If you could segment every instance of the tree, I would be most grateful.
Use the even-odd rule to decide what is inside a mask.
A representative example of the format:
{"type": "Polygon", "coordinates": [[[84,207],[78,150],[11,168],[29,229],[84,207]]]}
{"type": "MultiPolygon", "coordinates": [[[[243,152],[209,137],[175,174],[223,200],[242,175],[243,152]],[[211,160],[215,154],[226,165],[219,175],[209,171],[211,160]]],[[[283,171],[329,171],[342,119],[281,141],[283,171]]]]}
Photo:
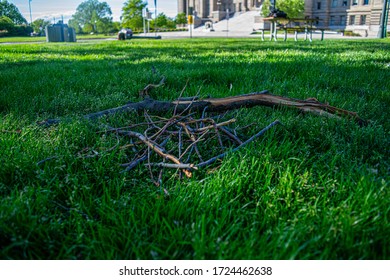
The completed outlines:
{"type": "Polygon", "coordinates": [[[111,32],[114,28],[114,24],[113,24],[112,20],[110,21],[107,19],[100,19],[102,20],[97,21],[96,27],[96,31],[99,33],[107,34],[111,32]]]}
{"type": "Polygon", "coordinates": [[[74,28],[75,32],[78,34],[84,33],[83,32],[82,27],[79,22],[74,19],[69,19],[68,24],[69,27],[74,28]]]}
{"type": "Polygon", "coordinates": [[[145,7],[146,9],[147,3],[142,0],[128,0],[128,1],[124,3],[124,7],[122,9],[122,26],[124,27],[131,28],[135,30],[140,29],[142,29],[143,25],[143,16],[142,12],[145,7]]]}
{"type": "Polygon", "coordinates": [[[37,33],[41,34],[45,30],[46,26],[50,25],[50,21],[47,21],[43,19],[37,19],[33,21],[32,26],[33,29],[35,33],[37,33]]]}
{"type": "Polygon", "coordinates": [[[176,16],[175,23],[179,25],[180,24],[187,24],[187,17],[185,13],[180,13],[176,16]]]}
{"type": "Polygon", "coordinates": [[[10,3],[6,0],[0,0],[0,16],[5,16],[12,20],[13,23],[17,25],[26,24],[27,24],[27,20],[23,17],[18,9],[14,4],[10,3]]]}
{"type": "Polygon", "coordinates": [[[76,12],[72,17],[69,25],[77,31],[81,30],[85,32],[96,32],[104,30],[110,28],[106,26],[112,25],[112,12],[110,6],[105,2],[100,2],[97,0],[88,0],[83,2],[77,7],[76,12]]]}
{"type": "Polygon", "coordinates": [[[13,22],[9,17],[5,16],[0,16],[0,31],[6,31],[8,33],[12,31],[14,27],[14,23],[13,22]]]}
{"type": "MultiPolygon", "coordinates": [[[[276,8],[285,12],[289,18],[295,18],[303,16],[304,8],[304,0],[277,0],[276,3],[276,8]]],[[[270,0],[265,0],[262,6],[262,9],[261,14],[264,16],[268,16],[270,12],[270,8],[271,4],[270,5],[270,0]]]]}
{"type": "Polygon", "coordinates": [[[163,28],[174,29],[176,26],[175,22],[170,18],[165,15],[164,13],[160,13],[157,17],[156,19],[152,20],[151,25],[159,28],[163,28]]]}
{"type": "Polygon", "coordinates": [[[168,18],[164,13],[160,13],[155,20],[155,23],[157,27],[164,27],[166,26],[168,22],[168,18]]]}
{"type": "Polygon", "coordinates": [[[121,23],[116,21],[114,23],[113,21],[113,26],[111,31],[114,33],[118,32],[121,28],[121,23]]]}

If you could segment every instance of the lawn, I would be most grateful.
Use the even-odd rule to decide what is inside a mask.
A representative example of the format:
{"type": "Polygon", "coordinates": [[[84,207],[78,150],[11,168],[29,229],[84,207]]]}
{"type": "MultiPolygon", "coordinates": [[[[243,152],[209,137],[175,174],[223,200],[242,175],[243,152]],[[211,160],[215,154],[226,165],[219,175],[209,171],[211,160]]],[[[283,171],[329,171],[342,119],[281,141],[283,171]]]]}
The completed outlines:
{"type": "MultiPolygon", "coordinates": [[[[22,37],[0,37],[0,44],[3,43],[29,43],[46,42],[46,36],[36,36],[32,37],[24,36],[22,37]]],[[[80,40],[91,40],[98,39],[102,40],[103,39],[116,38],[116,35],[91,34],[93,35],[77,35],[77,39],[80,40]]]]}
{"type": "Polygon", "coordinates": [[[195,39],[191,40],[144,40],[41,44],[0,45],[0,259],[390,259],[389,135],[390,127],[390,40],[333,40],[306,42],[262,42],[257,39],[195,39]],[[192,178],[178,178],[176,170],[164,172],[161,187],[155,187],[144,164],[127,173],[121,173],[127,156],[115,135],[98,133],[100,123],[129,124],[139,122],[142,116],[134,113],[116,116],[90,123],[81,119],[82,115],[140,100],[139,93],[147,84],[159,82],[162,76],[166,77],[165,85],[151,92],[153,99],[174,100],[183,90],[183,96],[220,97],[243,94],[267,89],[275,94],[302,99],[313,97],[337,107],[356,112],[371,123],[363,128],[348,119],[337,119],[299,113],[295,110],[260,107],[239,110],[229,113],[241,127],[254,123],[243,132],[252,134],[277,119],[283,123],[249,145],[207,168],[195,172],[192,178]],[[58,117],[65,120],[58,125],[46,128],[36,124],[41,120],[58,117]],[[85,151],[99,151],[99,157],[85,157],[85,151]]]}

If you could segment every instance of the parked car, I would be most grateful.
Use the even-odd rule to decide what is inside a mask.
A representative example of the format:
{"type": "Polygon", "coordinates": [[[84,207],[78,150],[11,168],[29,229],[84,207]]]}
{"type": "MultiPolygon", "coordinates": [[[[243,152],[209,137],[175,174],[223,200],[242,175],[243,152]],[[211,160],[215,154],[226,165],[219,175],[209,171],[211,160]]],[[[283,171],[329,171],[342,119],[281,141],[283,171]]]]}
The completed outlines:
{"type": "Polygon", "coordinates": [[[118,33],[118,40],[122,40],[131,39],[133,35],[133,33],[132,29],[126,28],[121,29],[118,33]]]}

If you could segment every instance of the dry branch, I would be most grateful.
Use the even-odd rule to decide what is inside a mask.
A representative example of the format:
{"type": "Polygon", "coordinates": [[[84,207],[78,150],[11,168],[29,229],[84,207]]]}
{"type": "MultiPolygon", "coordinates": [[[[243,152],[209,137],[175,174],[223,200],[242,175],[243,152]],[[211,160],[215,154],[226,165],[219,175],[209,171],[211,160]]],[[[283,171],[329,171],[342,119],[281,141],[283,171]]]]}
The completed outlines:
{"type": "MultiPolygon", "coordinates": [[[[368,123],[359,117],[357,113],[335,107],[319,102],[317,99],[311,98],[303,100],[269,94],[265,91],[223,98],[208,98],[200,100],[193,100],[186,101],[176,100],[171,102],[163,101],[159,101],[149,98],[136,103],[129,103],[123,106],[85,115],[84,118],[88,120],[93,120],[101,117],[106,116],[133,111],[142,111],[146,110],[155,113],[164,113],[176,111],[179,114],[184,112],[190,109],[194,111],[202,112],[207,107],[207,112],[222,112],[247,107],[263,106],[275,108],[279,108],[286,107],[298,109],[302,112],[307,112],[332,117],[345,117],[353,119],[360,125],[364,125],[368,123]]],[[[40,123],[42,125],[51,125],[59,123],[61,119],[49,119],[40,123]]]]}
{"type": "MultiPolygon", "coordinates": [[[[128,136],[137,138],[140,140],[147,146],[152,150],[162,157],[171,161],[176,164],[180,165],[183,164],[179,159],[172,155],[165,152],[165,150],[156,143],[149,139],[143,135],[137,132],[131,131],[118,130],[117,132],[128,136]]],[[[192,177],[192,173],[187,170],[182,171],[185,173],[188,178],[192,177]]]]}
{"type": "MultiPolygon", "coordinates": [[[[232,150],[232,152],[234,152],[250,143],[251,142],[263,135],[270,129],[274,126],[280,124],[281,124],[279,120],[276,120],[260,131],[247,140],[237,147],[232,150]]],[[[211,164],[217,160],[222,158],[226,156],[228,153],[229,152],[225,152],[206,161],[196,165],[196,167],[200,168],[208,165],[211,164]]]]}
{"type": "Polygon", "coordinates": [[[148,96],[150,95],[149,92],[151,89],[157,88],[161,86],[165,83],[165,78],[164,75],[158,84],[148,84],[144,89],[139,92],[139,95],[142,97],[148,96]]]}
{"type": "MultiPolygon", "coordinates": [[[[198,99],[198,95],[190,98],[181,98],[182,92],[177,100],[170,102],[154,100],[148,97],[142,101],[135,103],[129,103],[123,106],[85,115],[84,120],[95,120],[101,117],[134,111],[143,112],[145,121],[125,127],[113,128],[107,125],[100,124],[100,128],[105,128],[98,133],[113,133],[129,137],[131,142],[119,148],[121,151],[126,150],[127,158],[133,158],[130,162],[120,165],[126,169],[121,172],[127,172],[142,163],[148,168],[152,181],[159,187],[162,183],[163,171],[167,169],[176,169],[180,179],[183,172],[188,178],[192,177],[192,172],[209,165],[224,157],[230,152],[235,152],[263,135],[273,127],[281,123],[277,120],[273,122],[253,136],[241,135],[237,136],[237,128],[233,129],[227,127],[236,122],[236,119],[225,120],[228,111],[246,107],[264,106],[278,109],[284,107],[297,109],[302,112],[307,112],[335,118],[346,117],[352,119],[362,126],[368,123],[359,117],[356,113],[331,106],[320,102],[313,98],[302,100],[273,95],[266,91],[223,98],[214,98],[198,99]],[[206,112],[222,112],[221,116],[205,117],[206,112]],[[148,114],[173,113],[173,117],[167,118],[148,114]],[[194,117],[197,113],[202,114],[200,120],[194,117]],[[157,181],[155,176],[156,168],[159,173],[157,181]],[[160,162],[153,162],[158,157],[160,162]],[[210,158],[204,162],[203,158],[210,158]],[[134,144],[133,139],[138,139],[134,144]]],[[[148,95],[148,91],[163,84],[164,77],[158,85],[149,85],[144,88],[141,95],[148,95]]],[[[59,123],[61,119],[49,119],[39,124],[48,126],[59,123]]],[[[118,143],[107,151],[111,151],[117,148],[120,142],[118,137],[118,143]]],[[[52,157],[37,163],[39,165],[56,157],[52,157]]],[[[93,151],[89,148],[85,151],[93,151]]]]}

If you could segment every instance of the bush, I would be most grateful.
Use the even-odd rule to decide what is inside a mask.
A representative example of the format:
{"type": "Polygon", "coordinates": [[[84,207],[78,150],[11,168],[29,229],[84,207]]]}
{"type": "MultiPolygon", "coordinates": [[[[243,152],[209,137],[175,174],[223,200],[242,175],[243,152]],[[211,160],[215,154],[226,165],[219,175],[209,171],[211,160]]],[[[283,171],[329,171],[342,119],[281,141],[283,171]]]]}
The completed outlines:
{"type": "Polygon", "coordinates": [[[8,31],[8,32],[14,27],[14,23],[13,22],[9,17],[5,16],[0,16],[0,31],[8,31]]]}
{"type": "Polygon", "coordinates": [[[345,30],[344,32],[344,36],[361,37],[361,35],[350,30],[345,30]]]}
{"type": "Polygon", "coordinates": [[[9,35],[14,36],[28,36],[33,32],[33,28],[31,26],[21,25],[17,25],[13,27],[13,28],[9,33],[9,35]]]}

